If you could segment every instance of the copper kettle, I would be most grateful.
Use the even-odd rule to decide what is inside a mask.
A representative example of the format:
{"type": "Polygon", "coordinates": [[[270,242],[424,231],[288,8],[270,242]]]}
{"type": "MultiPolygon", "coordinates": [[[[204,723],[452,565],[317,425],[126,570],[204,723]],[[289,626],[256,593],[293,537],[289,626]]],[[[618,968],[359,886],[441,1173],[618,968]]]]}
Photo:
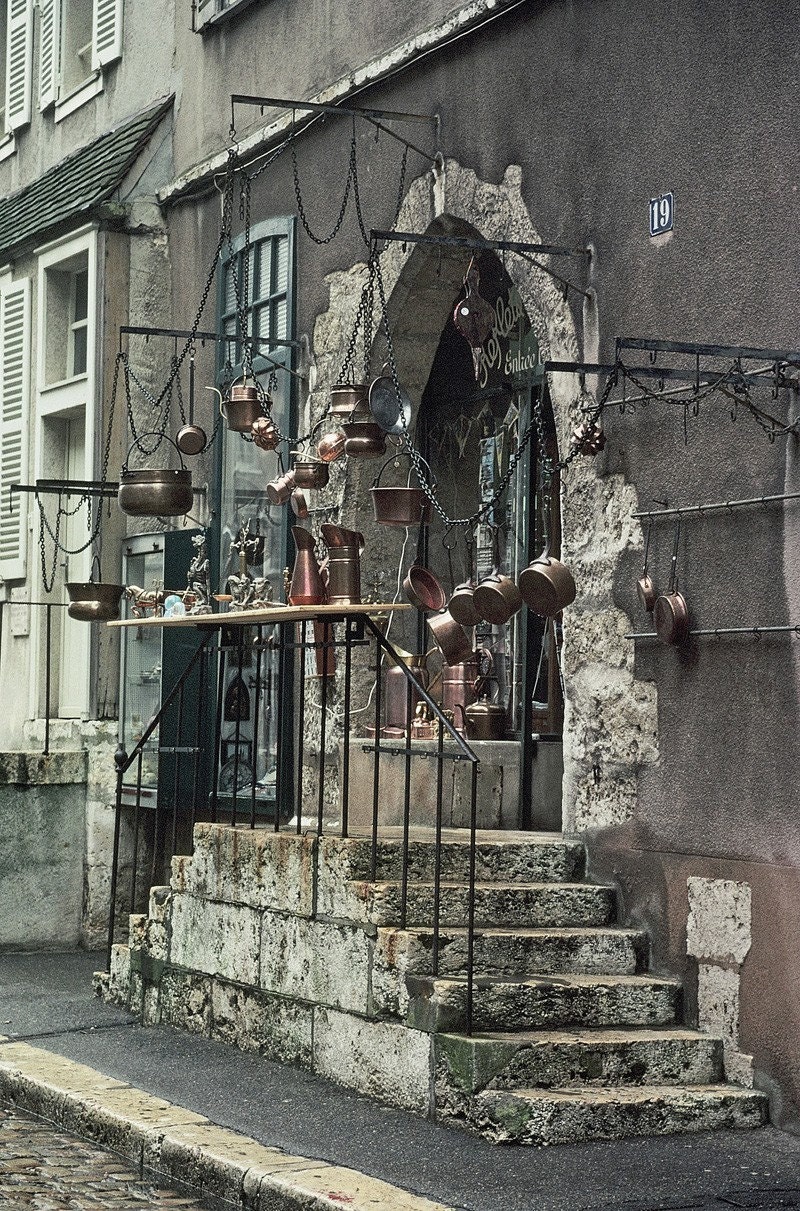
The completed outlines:
{"type": "Polygon", "coordinates": [[[288,597],[289,605],[314,605],[324,603],[328,597],[315,552],[315,538],[305,527],[293,526],[291,530],[297,549],[288,597]]]}
{"type": "Polygon", "coordinates": [[[462,713],[467,738],[477,740],[501,740],[506,736],[507,718],[505,707],[492,700],[487,688],[490,681],[496,681],[496,678],[486,678],[484,682],[480,698],[477,702],[465,708],[457,704],[462,713]]]}

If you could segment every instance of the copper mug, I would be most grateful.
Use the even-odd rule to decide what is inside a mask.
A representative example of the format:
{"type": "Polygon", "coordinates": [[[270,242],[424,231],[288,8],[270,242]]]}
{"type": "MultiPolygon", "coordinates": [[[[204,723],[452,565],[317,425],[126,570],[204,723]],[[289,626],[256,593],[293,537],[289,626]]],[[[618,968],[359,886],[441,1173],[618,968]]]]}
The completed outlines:
{"type": "Polygon", "coordinates": [[[267,484],[266,491],[267,497],[271,504],[276,505],[283,505],[288,501],[295,487],[295,475],[294,470],[289,470],[274,480],[267,484]]]}

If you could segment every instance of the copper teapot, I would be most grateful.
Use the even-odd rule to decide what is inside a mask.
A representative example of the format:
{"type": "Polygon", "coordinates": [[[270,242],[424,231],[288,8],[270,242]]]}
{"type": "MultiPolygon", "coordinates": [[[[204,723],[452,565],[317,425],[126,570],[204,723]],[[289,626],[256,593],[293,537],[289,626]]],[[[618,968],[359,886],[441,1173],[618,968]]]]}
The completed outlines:
{"type": "Polygon", "coordinates": [[[457,704],[462,714],[467,738],[477,740],[500,740],[505,737],[507,722],[506,708],[493,700],[488,691],[488,683],[497,679],[488,677],[484,682],[482,691],[478,701],[465,708],[457,704]]]}

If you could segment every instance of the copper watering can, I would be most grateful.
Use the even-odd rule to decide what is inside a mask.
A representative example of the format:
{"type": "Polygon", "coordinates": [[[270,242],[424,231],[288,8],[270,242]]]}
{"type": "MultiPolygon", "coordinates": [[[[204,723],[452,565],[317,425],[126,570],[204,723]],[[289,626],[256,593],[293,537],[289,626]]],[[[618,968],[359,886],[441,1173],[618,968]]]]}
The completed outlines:
{"type": "MultiPolygon", "coordinates": [[[[218,388],[212,387],[205,388],[219,395],[219,412],[225,418],[228,429],[236,432],[251,434],[253,423],[266,414],[260,388],[256,382],[248,383],[246,377],[232,384],[226,399],[218,388]]],[[[266,407],[270,406],[268,397],[265,397],[266,407]]]]}

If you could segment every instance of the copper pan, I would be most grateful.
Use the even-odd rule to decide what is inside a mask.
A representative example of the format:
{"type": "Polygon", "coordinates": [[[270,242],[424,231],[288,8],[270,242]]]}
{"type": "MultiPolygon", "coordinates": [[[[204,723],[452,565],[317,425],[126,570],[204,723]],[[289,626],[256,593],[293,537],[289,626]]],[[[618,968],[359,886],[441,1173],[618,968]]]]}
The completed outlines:
{"type": "Polygon", "coordinates": [[[442,610],[447,599],[444,589],[437,577],[428,569],[415,563],[409,569],[403,582],[403,589],[408,600],[416,609],[429,612],[442,610]]]}
{"type": "Polygon", "coordinates": [[[658,596],[654,605],[653,614],[656,633],[660,641],[669,645],[681,644],[687,637],[689,632],[689,614],[687,602],[683,594],[678,591],[676,569],[680,530],[680,518],[676,524],[668,594],[658,596]]]}

